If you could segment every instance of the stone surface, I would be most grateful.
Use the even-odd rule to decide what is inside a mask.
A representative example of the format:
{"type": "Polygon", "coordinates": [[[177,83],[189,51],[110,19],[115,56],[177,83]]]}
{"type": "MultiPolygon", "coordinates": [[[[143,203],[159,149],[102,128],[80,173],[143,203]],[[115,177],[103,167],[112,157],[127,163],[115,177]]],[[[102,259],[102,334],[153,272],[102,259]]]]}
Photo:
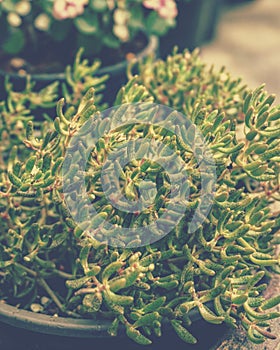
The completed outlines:
{"type": "Polygon", "coordinates": [[[215,40],[202,48],[202,56],[206,62],[213,63],[218,66],[225,66],[235,75],[243,77],[245,82],[252,88],[254,88],[262,83],[266,83],[266,87],[269,92],[278,94],[278,103],[280,103],[280,0],[257,0],[256,1],[248,2],[243,5],[228,8],[222,13],[215,40]]]}
{"type": "MultiPolygon", "coordinates": [[[[262,344],[258,345],[253,344],[248,340],[244,331],[240,328],[237,329],[226,334],[224,338],[219,341],[211,350],[280,350],[280,336],[279,338],[280,330],[280,319],[276,319],[271,322],[271,332],[279,337],[275,340],[269,340],[262,344]]],[[[274,295],[279,294],[280,290],[280,276],[275,276],[270,283],[269,287],[264,295],[268,298],[274,295]]],[[[280,311],[280,307],[279,306],[275,308],[275,311],[280,311]]]]}

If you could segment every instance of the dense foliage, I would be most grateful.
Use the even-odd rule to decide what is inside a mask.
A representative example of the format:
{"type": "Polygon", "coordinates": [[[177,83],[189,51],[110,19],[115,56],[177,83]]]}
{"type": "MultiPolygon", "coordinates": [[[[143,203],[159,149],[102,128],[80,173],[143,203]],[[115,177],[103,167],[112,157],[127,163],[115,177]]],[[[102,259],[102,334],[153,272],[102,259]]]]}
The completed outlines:
{"type": "MultiPolygon", "coordinates": [[[[0,134],[1,139],[0,210],[0,294],[3,300],[35,311],[80,317],[112,319],[109,334],[116,335],[121,324],[125,328],[127,335],[140,344],[149,344],[151,333],[160,336],[162,323],[168,321],[182,339],[192,344],[197,341],[188,330],[190,323],[190,311],[196,309],[206,321],[216,324],[225,322],[234,327],[239,320],[253,342],[260,343],[267,338],[276,338],[267,330],[269,320],[280,316],[272,308],[280,302],[279,295],[266,301],[261,293],[266,289],[266,278],[274,271],[279,272],[279,259],[274,251],[279,239],[279,215],[269,208],[279,200],[279,149],[280,106],[273,106],[275,97],[266,93],[263,86],[252,91],[242,84],[241,79],[234,79],[223,69],[217,71],[201,62],[197,52],[179,54],[175,52],[165,61],[150,59],[139,65],[139,76],[131,77],[127,85],[121,89],[116,99],[116,107],[106,118],[119,118],[126,112],[129,104],[139,103],[142,122],[128,121],[127,125],[107,131],[108,119],[102,119],[102,107],[96,102],[94,89],[90,88],[82,97],[71,97],[71,88],[68,92],[67,103],[62,99],[58,102],[55,119],[49,118],[43,123],[38,123],[32,110],[38,105],[43,108],[54,102],[54,85],[40,92],[30,94],[30,84],[23,93],[14,93],[8,84],[8,99],[1,104],[0,134]],[[187,186],[190,190],[183,217],[172,231],[157,242],[141,246],[141,237],[123,237],[120,231],[108,232],[105,223],[109,222],[117,227],[140,228],[161,217],[172,200],[170,193],[170,176],[157,164],[150,161],[141,147],[135,142],[141,138],[142,145],[157,140],[166,145],[158,156],[172,159],[174,153],[182,159],[188,174],[187,186]],[[173,132],[162,126],[145,123],[145,113],[151,113],[152,102],[177,109],[201,131],[214,160],[217,177],[211,210],[197,230],[189,231],[190,219],[199,206],[202,193],[201,174],[192,144],[193,129],[180,128],[173,132]],[[143,179],[156,183],[154,202],[142,213],[128,214],[113,206],[102,192],[101,173],[109,154],[121,144],[127,143],[136,158],[121,169],[119,183],[125,197],[132,202],[141,195],[141,183],[143,179]],[[92,148],[84,175],[90,199],[98,214],[89,219],[96,229],[92,231],[77,225],[66,206],[63,189],[62,165],[66,170],[68,190],[75,201],[75,187],[71,187],[78,179],[78,166],[89,148],[92,148]],[[92,123],[89,133],[98,125],[99,141],[93,146],[84,142],[71,145],[71,141],[87,122],[92,123]],[[73,148],[72,159],[65,157],[70,144],[73,148]],[[110,246],[99,238],[112,237],[110,246]],[[173,153],[165,153],[168,147],[173,153]]],[[[76,78],[73,87],[77,86],[77,77],[87,77],[81,73],[88,68],[78,64],[72,73],[76,78]]],[[[174,113],[166,115],[166,126],[173,123],[174,113]]],[[[88,215],[86,207],[76,209],[84,212],[84,218],[88,215]]],[[[178,205],[171,207],[176,218],[178,205]]],[[[185,191],[186,185],[178,190],[185,191]]]]}

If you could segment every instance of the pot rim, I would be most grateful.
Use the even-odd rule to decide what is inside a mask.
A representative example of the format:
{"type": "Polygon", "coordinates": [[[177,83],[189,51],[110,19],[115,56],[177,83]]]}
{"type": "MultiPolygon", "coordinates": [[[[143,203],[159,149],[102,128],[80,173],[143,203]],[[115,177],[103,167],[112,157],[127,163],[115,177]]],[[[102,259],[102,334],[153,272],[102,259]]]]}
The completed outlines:
{"type": "MultiPolygon", "coordinates": [[[[112,337],[107,332],[112,322],[113,321],[102,319],[89,319],[54,316],[32,312],[33,311],[23,310],[0,301],[0,322],[19,328],[39,333],[62,336],[80,338],[108,338],[112,337]]],[[[193,309],[189,312],[189,316],[193,322],[203,319],[197,309],[193,309]]],[[[125,332],[123,328],[120,331],[118,336],[124,336],[125,332]]],[[[168,326],[167,322],[164,322],[164,326],[168,326]]]]}
{"type": "MultiPolygon", "coordinates": [[[[25,79],[30,76],[33,81],[64,81],[66,77],[65,73],[53,73],[27,74],[21,75],[17,73],[12,73],[6,72],[0,68],[0,75],[4,75],[12,78],[21,79],[25,79]]],[[[153,52],[157,52],[159,45],[159,40],[157,36],[153,35],[147,36],[148,42],[144,49],[135,55],[135,59],[138,61],[146,57],[153,52]]],[[[105,75],[108,74],[112,76],[122,70],[126,68],[129,61],[128,60],[124,60],[120,62],[112,65],[102,67],[97,70],[95,74],[97,76],[105,75]]]]}

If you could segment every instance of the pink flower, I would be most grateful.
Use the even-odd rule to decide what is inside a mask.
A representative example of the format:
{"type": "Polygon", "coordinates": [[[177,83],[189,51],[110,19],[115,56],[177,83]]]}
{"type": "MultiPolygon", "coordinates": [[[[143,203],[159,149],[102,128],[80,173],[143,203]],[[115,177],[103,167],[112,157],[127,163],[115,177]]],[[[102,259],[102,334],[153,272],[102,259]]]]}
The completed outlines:
{"type": "Polygon", "coordinates": [[[173,19],[177,16],[178,12],[176,2],[173,0],[144,0],[143,4],[145,8],[156,10],[154,11],[158,12],[159,16],[165,19],[173,19]]]}
{"type": "Polygon", "coordinates": [[[59,20],[63,20],[69,18],[74,18],[80,15],[84,12],[84,7],[88,4],[88,0],[55,0],[53,8],[53,17],[59,20]]]}

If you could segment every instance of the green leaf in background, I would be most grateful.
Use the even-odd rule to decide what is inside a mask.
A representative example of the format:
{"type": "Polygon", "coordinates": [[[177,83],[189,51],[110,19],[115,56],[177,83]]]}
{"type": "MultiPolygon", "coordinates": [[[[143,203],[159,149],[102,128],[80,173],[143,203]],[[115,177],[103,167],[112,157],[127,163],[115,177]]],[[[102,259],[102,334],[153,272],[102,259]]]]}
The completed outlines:
{"type": "Polygon", "coordinates": [[[159,15],[155,12],[151,12],[148,17],[147,20],[146,25],[147,23],[148,32],[153,33],[151,34],[161,35],[159,36],[166,34],[168,30],[172,25],[172,22],[169,26],[165,19],[162,18],[158,16],[159,15]]]}
{"type": "Polygon", "coordinates": [[[111,48],[115,48],[115,49],[119,47],[120,45],[120,43],[118,39],[112,35],[105,35],[103,39],[103,43],[107,46],[111,48]]]}
{"type": "Polygon", "coordinates": [[[128,22],[129,27],[135,29],[144,29],[144,25],[145,21],[143,13],[139,13],[136,8],[132,8],[130,11],[130,16],[128,22]]]}
{"type": "Polygon", "coordinates": [[[3,50],[8,53],[11,54],[16,54],[21,51],[25,44],[25,40],[23,32],[22,33],[21,29],[15,28],[14,27],[11,31],[9,36],[3,45],[3,50]]]}
{"type": "Polygon", "coordinates": [[[98,12],[105,12],[103,11],[107,10],[108,6],[107,7],[107,2],[103,0],[91,0],[90,3],[90,7],[94,10],[98,12]]]}
{"type": "Polygon", "coordinates": [[[79,17],[75,18],[74,22],[78,30],[83,33],[88,35],[92,34],[96,34],[98,30],[98,19],[96,15],[92,14],[87,14],[89,15],[84,15],[83,17],[79,17]]]}

